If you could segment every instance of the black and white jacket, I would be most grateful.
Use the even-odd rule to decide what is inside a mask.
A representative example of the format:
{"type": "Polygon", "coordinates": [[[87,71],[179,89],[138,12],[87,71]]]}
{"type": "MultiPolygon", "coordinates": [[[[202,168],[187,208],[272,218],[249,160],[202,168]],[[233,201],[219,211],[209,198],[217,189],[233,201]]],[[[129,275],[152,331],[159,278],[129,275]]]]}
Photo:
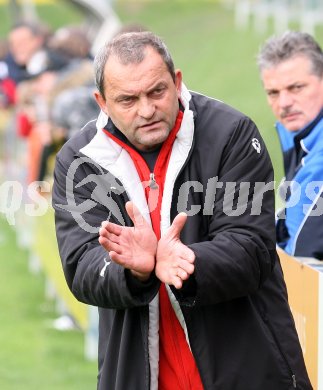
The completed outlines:
{"type": "MultiPolygon", "coordinates": [[[[173,307],[185,332],[200,373],[204,388],[208,390],[311,390],[292,316],[288,305],[285,285],[275,246],[273,175],[270,159],[255,124],[247,117],[221,102],[196,93],[189,93],[183,85],[181,102],[185,109],[182,124],[174,143],[165,182],[161,211],[161,233],[165,232],[178,212],[186,211],[189,217],[181,235],[182,241],[196,253],[195,271],[181,289],[168,288],[173,307]]],[[[74,137],[66,143],[57,156],[53,192],[57,238],[65,276],[71,291],[80,301],[99,307],[99,390],[156,390],[158,386],[158,294],[160,283],[154,275],[146,283],[141,283],[126,270],[109,260],[108,253],[98,244],[98,231],[102,221],[108,219],[121,224],[131,225],[124,206],[127,200],[132,199],[149,221],[149,214],[142,185],[129,153],[102,132],[108,118],[101,113],[97,122],[90,122],[74,137]]]]}

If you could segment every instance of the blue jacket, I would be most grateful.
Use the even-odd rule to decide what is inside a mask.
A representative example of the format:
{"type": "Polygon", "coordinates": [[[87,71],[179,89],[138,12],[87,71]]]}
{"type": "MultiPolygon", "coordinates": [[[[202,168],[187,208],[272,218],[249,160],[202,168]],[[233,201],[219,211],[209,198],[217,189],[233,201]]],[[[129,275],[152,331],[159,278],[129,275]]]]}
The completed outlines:
{"type": "Polygon", "coordinates": [[[297,132],[291,132],[287,130],[279,123],[276,125],[282,148],[284,160],[285,179],[280,188],[280,192],[284,200],[286,199],[286,207],[278,213],[278,218],[276,228],[278,245],[291,255],[298,256],[313,257],[323,260],[323,109],[318,117],[305,128],[297,132]]]}

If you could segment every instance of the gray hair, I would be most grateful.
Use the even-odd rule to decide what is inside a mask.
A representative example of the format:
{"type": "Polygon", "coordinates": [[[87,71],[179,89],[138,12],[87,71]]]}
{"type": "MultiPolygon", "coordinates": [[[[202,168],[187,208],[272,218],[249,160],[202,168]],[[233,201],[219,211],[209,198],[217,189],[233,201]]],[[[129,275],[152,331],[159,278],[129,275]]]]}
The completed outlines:
{"type": "Polygon", "coordinates": [[[111,41],[105,44],[98,52],[94,59],[94,69],[96,86],[103,98],[105,98],[104,89],[104,69],[109,57],[113,55],[117,57],[120,62],[125,65],[142,62],[145,57],[145,48],[149,46],[156,50],[160,55],[165,63],[174,81],[175,81],[175,70],[172,58],[164,42],[157,36],[151,32],[145,31],[141,32],[132,32],[119,34],[111,41]]]}
{"type": "Polygon", "coordinates": [[[266,69],[276,66],[282,62],[297,56],[302,56],[308,58],[312,65],[312,73],[321,78],[323,74],[323,54],[320,46],[309,33],[293,31],[288,31],[279,37],[274,36],[268,39],[260,50],[257,58],[257,62],[260,73],[265,69],[266,69]]]}

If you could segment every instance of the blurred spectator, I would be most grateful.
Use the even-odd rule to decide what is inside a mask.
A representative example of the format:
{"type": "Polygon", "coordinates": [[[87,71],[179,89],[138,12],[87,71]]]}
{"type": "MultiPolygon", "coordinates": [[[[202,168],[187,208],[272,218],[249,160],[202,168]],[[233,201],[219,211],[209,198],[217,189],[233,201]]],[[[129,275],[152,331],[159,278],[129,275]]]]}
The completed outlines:
{"type": "Polygon", "coordinates": [[[44,48],[47,40],[50,33],[48,28],[39,23],[21,22],[13,27],[10,32],[8,38],[9,52],[6,58],[6,61],[8,65],[9,77],[11,79],[17,84],[24,80],[28,79],[30,74],[29,73],[28,66],[29,62],[35,54],[44,48]]]}
{"type": "MultiPolygon", "coordinates": [[[[29,79],[30,75],[30,63],[36,54],[42,53],[47,39],[49,35],[49,29],[39,23],[22,22],[12,27],[7,40],[0,41],[0,108],[6,108],[15,104],[17,99],[16,92],[16,86],[23,81],[29,79]]],[[[34,64],[40,61],[36,57],[33,62],[34,64]]]]}
{"type": "MultiPolygon", "coordinates": [[[[19,84],[18,91],[19,99],[18,132],[19,136],[28,136],[29,150],[29,177],[28,182],[36,180],[43,180],[50,171],[50,157],[55,153],[71,134],[72,128],[80,128],[89,120],[83,116],[94,112],[90,102],[88,109],[84,108],[84,103],[93,100],[92,91],[94,87],[92,60],[90,54],[91,44],[88,40],[84,31],[80,28],[67,26],[58,30],[48,39],[46,49],[38,52],[29,60],[28,67],[29,79],[19,84]],[[62,126],[62,120],[56,116],[52,114],[53,104],[60,105],[60,94],[64,94],[62,99],[69,107],[68,111],[64,111],[68,118],[62,126]],[[79,87],[84,87],[89,95],[85,100],[85,92],[79,87]],[[75,113],[82,107],[83,112],[75,113]],[[71,126],[73,120],[79,122],[71,126]],[[60,121],[57,125],[52,119],[60,121]],[[70,102],[66,102],[71,98],[70,102]]],[[[95,118],[95,114],[89,118],[95,118]]]]}
{"type": "Polygon", "coordinates": [[[6,108],[11,105],[15,103],[15,83],[9,77],[9,69],[7,64],[6,59],[9,53],[8,42],[5,38],[0,41],[0,108],[6,108]]]}
{"type": "Polygon", "coordinates": [[[57,137],[57,140],[62,139],[68,139],[78,131],[83,126],[91,120],[96,119],[100,110],[93,96],[94,87],[90,86],[80,86],[80,87],[68,89],[57,96],[53,103],[53,107],[51,112],[51,116],[57,137]]]}
{"type": "Polygon", "coordinates": [[[81,27],[75,26],[68,26],[58,29],[48,41],[48,47],[53,50],[55,50],[65,56],[71,58],[89,58],[92,56],[90,54],[91,44],[87,37],[86,32],[81,27]]]}
{"type": "Polygon", "coordinates": [[[8,42],[8,40],[6,39],[0,39],[0,61],[3,61],[7,55],[9,51],[8,42]]]}
{"type": "Polygon", "coordinates": [[[16,115],[17,135],[21,137],[28,137],[27,141],[28,145],[27,158],[28,174],[27,183],[37,180],[41,180],[45,177],[39,173],[43,164],[43,154],[48,155],[47,150],[51,144],[52,140],[51,133],[50,110],[50,99],[52,92],[58,83],[62,72],[69,64],[68,60],[53,51],[48,50],[40,55],[40,51],[37,55],[38,61],[31,67],[29,79],[20,83],[18,87],[16,115]]]}

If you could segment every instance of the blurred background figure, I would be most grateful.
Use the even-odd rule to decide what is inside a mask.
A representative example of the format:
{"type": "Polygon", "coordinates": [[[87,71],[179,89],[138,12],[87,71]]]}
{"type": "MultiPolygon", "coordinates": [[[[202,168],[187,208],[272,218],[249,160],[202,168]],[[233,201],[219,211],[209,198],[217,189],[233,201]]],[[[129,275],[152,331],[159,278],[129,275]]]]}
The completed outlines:
{"type": "MultiPolygon", "coordinates": [[[[56,126],[52,119],[52,109],[54,101],[65,91],[70,91],[70,95],[77,99],[77,94],[72,91],[84,86],[89,94],[87,101],[94,99],[91,94],[94,87],[91,52],[90,54],[91,45],[85,33],[80,27],[67,26],[58,30],[48,39],[46,49],[34,55],[29,62],[29,78],[20,84],[18,89],[19,103],[17,107],[17,125],[18,135],[29,138],[29,157],[28,182],[44,180],[50,172],[49,159],[66,140],[70,129],[63,133],[60,126],[56,126]]],[[[79,106],[78,100],[73,100],[73,106],[79,106]]],[[[82,127],[86,122],[78,122],[78,128],[82,127]]],[[[78,120],[82,120],[82,116],[78,116],[78,120]]],[[[71,115],[65,111],[66,116],[71,115]]],[[[66,124],[69,119],[65,119],[66,124]]]]}
{"type": "Polygon", "coordinates": [[[46,45],[47,38],[50,34],[50,31],[48,27],[40,23],[30,22],[22,22],[13,26],[8,36],[9,52],[5,60],[8,65],[9,77],[16,83],[18,83],[29,78],[30,72],[29,74],[28,65],[34,55],[43,49],[46,45]]]}
{"type": "Polygon", "coordinates": [[[80,130],[79,124],[81,123],[85,124],[91,120],[96,119],[99,113],[98,105],[96,103],[93,97],[93,86],[83,86],[68,89],[58,94],[53,103],[51,114],[54,130],[54,137],[56,141],[64,141],[68,139],[80,130]]]}
{"type": "Polygon", "coordinates": [[[53,50],[57,50],[61,54],[71,58],[91,58],[91,44],[84,29],[79,26],[65,26],[58,29],[50,38],[48,42],[48,47],[53,50]]]}
{"type": "Polygon", "coordinates": [[[276,126],[281,144],[284,160],[285,177],[281,187],[281,192],[283,199],[286,203],[286,207],[278,213],[277,230],[277,244],[290,255],[312,257],[323,260],[323,187],[322,183],[323,173],[323,54],[320,46],[311,35],[302,32],[290,31],[278,37],[272,37],[268,39],[262,48],[258,56],[258,63],[263,84],[267,96],[267,100],[277,120],[276,126]]]}
{"type": "Polygon", "coordinates": [[[8,39],[1,39],[0,42],[0,109],[7,108],[15,103],[15,84],[13,80],[9,76],[9,68],[7,60],[9,54],[8,39]]]}

